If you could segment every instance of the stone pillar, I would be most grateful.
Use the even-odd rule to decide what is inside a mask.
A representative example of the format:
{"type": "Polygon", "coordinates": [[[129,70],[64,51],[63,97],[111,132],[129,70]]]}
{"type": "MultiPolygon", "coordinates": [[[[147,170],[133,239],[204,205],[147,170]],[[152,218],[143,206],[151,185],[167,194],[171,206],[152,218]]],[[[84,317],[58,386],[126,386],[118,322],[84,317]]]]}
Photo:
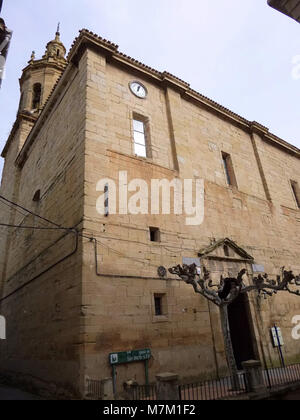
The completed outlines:
{"type": "Polygon", "coordinates": [[[112,378],[106,378],[101,381],[101,399],[104,400],[114,400],[113,386],[113,382],[112,378]]]}
{"type": "Polygon", "coordinates": [[[178,380],[179,376],[175,374],[171,373],[163,373],[156,376],[157,382],[157,400],[164,401],[175,400],[179,400],[179,393],[178,380]]]}
{"type": "Polygon", "coordinates": [[[138,385],[138,383],[137,382],[133,380],[130,380],[124,383],[124,388],[125,398],[128,400],[135,400],[135,394],[136,396],[135,390],[137,389],[138,385]]]}
{"type": "Polygon", "coordinates": [[[260,361],[252,360],[241,363],[242,364],[245,371],[246,378],[245,376],[247,391],[250,392],[259,392],[266,391],[266,387],[264,381],[262,368],[261,363],[260,361]]]}

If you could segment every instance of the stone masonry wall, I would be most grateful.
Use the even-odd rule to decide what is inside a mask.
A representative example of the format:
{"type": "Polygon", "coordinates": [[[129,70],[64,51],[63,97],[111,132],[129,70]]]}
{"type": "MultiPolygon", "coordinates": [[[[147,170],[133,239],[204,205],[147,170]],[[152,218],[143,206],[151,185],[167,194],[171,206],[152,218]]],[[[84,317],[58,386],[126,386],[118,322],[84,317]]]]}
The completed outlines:
{"type": "MultiPolygon", "coordinates": [[[[157,266],[169,267],[181,263],[183,257],[197,257],[199,251],[215,240],[229,237],[253,256],[256,263],[264,265],[265,271],[274,276],[278,275],[282,264],[299,273],[299,242],[300,234],[299,215],[287,178],[300,182],[299,159],[267,143],[254,134],[269,190],[264,185],[250,133],[199,105],[186,100],[171,88],[163,89],[147,78],[108,62],[100,53],[88,51],[87,130],[86,140],[84,229],[98,239],[98,276],[95,271],[94,245],[86,240],[83,246],[83,301],[85,308],[86,375],[94,380],[112,375],[107,359],[110,352],[151,347],[154,356],[150,364],[150,380],[154,380],[156,374],[161,371],[173,371],[186,380],[216,371],[223,372],[226,365],[218,309],[209,307],[205,299],[195,295],[191,287],[174,280],[157,280],[157,266]],[[205,179],[205,217],[203,225],[191,227],[185,225],[185,216],[118,215],[100,216],[96,210],[96,202],[101,193],[96,191],[97,182],[103,178],[118,179],[119,170],[128,172],[128,182],[135,178],[144,179],[149,185],[152,178],[205,179]],[[133,155],[132,119],[135,114],[150,120],[150,140],[153,151],[151,159],[141,159],[133,155]],[[238,189],[227,186],[221,152],[230,153],[237,181],[238,189]],[[148,98],[142,101],[130,93],[128,86],[131,80],[140,80],[148,88],[148,98]],[[157,318],[154,314],[154,294],[166,294],[167,307],[165,316],[157,318]],[[161,229],[161,243],[150,243],[149,230],[150,225],[161,229]]],[[[300,361],[299,344],[291,338],[292,317],[300,312],[300,298],[282,294],[265,302],[257,301],[254,295],[250,300],[256,344],[261,358],[264,351],[267,364],[278,364],[278,352],[272,348],[269,331],[275,322],[282,327],[286,345],[284,350],[288,361],[300,361]]],[[[118,367],[117,383],[120,391],[124,381],[134,377],[141,383],[145,381],[142,363],[118,367]]]]}
{"type": "MultiPolygon", "coordinates": [[[[0,255],[2,295],[5,299],[0,304],[0,313],[7,317],[8,339],[0,344],[0,372],[5,372],[57,394],[69,393],[83,396],[85,379],[103,379],[112,375],[108,360],[108,353],[136,349],[151,348],[153,356],[149,365],[150,382],[162,371],[174,371],[185,381],[217,372],[221,375],[227,371],[218,309],[193,292],[192,288],[174,278],[158,279],[158,266],[170,267],[181,263],[184,257],[196,258],[200,250],[223,238],[230,238],[254,257],[256,264],[262,264],[270,276],[277,276],[282,266],[300,273],[299,239],[300,235],[299,214],[290,185],[290,179],[300,183],[299,159],[267,142],[258,134],[249,132],[226,117],[184,97],[176,90],[109,59],[94,50],[86,49],[47,118],[30,150],[22,168],[15,168],[15,160],[31,127],[21,125],[7,154],[1,189],[2,194],[62,226],[83,228],[84,236],[76,243],[76,235],[63,231],[11,230],[9,236],[4,228],[0,231],[2,243],[0,255]],[[99,215],[96,209],[97,200],[103,192],[97,191],[97,182],[105,177],[118,181],[120,171],[127,171],[128,182],[136,178],[145,180],[150,189],[151,179],[203,179],[205,188],[205,220],[200,226],[186,226],[186,215],[99,215]],[[136,116],[146,118],[149,126],[151,158],[144,159],[134,156],[132,119],[136,116]],[[228,187],[221,152],[230,153],[238,188],[228,187]],[[147,87],[148,99],[141,100],[132,95],[128,86],[132,80],[141,80],[147,87]],[[155,316],[154,294],[163,296],[163,316],[155,316]],[[149,226],[160,228],[160,243],[150,242],[149,226]],[[40,189],[41,202],[32,202],[33,196],[40,189]]],[[[282,328],[285,341],[284,353],[288,362],[300,362],[299,345],[291,336],[292,316],[300,314],[300,299],[289,295],[281,294],[267,301],[257,300],[255,294],[249,298],[256,355],[271,365],[278,364],[278,352],[272,346],[268,330],[276,323],[282,328]]],[[[142,384],[145,380],[143,363],[117,367],[117,388],[121,392],[123,382],[133,378],[142,384]]],[[[0,219],[28,226],[44,225],[35,217],[7,209],[0,203],[0,219]]],[[[214,277],[219,278],[222,265],[210,264],[214,277]]],[[[232,271],[243,266],[237,262],[232,271]]]]}
{"type": "MultiPolygon", "coordinates": [[[[0,306],[0,313],[7,318],[7,340],[0,342],[0,373],[10,377],[14,380],[37,388],[39,392],[49,393],[53,395],[80,395],[82,346],[80,340],[81,288],[81,239],[74,234],[63,230],[59,230],[11,229],[6,256],[7,261],[2,280],[4,284],[0,306]]],[[[18,134],[14,139],[7,156],[3,176],[1,193],[7,197],[36,213],[64,227],[81,227],[83,216],[84,142],[85,124],[86,68],[84,57],[78,68],[74,67],[70,74],[70,78],[59,99],[31,148],[23,167],[16,169],[14,162],[20,149],[18,134]],[[41,197],[40,202],[34,202],[33,197],[39,189],[41,197]]],[[[54,226],[22,211],[4,211],[1,204],[1,219],[11,220],[15,225],[38,227],[52,227],[54,226]]]]}

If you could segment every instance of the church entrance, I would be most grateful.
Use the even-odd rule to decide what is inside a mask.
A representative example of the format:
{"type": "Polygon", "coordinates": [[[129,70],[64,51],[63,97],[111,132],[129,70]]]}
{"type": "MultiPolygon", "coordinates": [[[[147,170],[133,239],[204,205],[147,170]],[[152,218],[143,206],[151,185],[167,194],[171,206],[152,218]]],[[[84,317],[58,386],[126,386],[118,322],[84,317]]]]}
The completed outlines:
{"type": "Polygon", "coordinates": [[[228,307],[228,312],[230,331],[234,354],[237,366],[239,370],[242,370],[242,362],[250,360],[255,360],[256,358],[254,347],[252,324],[251,318],[250,307],[248,297],[246,294],[240,294],[238,298],[228,307]]]}
{"type": "MultiPolygon", "coordinates": [[[[248,275],[243,280],[244,284],[248,286],[251,282],[252,267],[254,259],[250,254],[229,238],[227,238],[217,241],[212,241],[211,245],[201,251],[199,254],[202,266],[208,268],[213,284],[218,285],[220,281],[221,276],[223,280],[230,279],[236,279],[238,275],[243,269],[247,269],[248,275]]],[[[250,301],[248,295],[244,294],[240,294],[236,300],[228,307],[228,314],[229,326],[234,355],[238,369],[242,370],[242,362],[250,360],[259,360],[259,353],[255,334],[254,321],[252,317],[252,311],[254,314],[255,308],[250,301]]],[[[225,286],[221,298],[227,298],[226,294],[230,293],[230,289],[226,291],[225,286]]],[[[215,353],[215,358],[217,361],[217,353],[215,353]]],[[[226,316],[222,313],[221,316],[226,316]]]]}

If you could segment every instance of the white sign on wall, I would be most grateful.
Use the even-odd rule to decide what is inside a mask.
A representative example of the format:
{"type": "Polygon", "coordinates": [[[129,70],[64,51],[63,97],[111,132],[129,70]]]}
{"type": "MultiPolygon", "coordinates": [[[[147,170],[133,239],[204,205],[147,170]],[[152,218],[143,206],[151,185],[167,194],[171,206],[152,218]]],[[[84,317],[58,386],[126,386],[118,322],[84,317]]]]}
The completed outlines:
{"type": "Polygon", "coordinates": [[[4,317],[2,316],[0,316],[0,340],[5,340],[6,338],[6,321],[4,317]]]}
{"type": "Polygon", "coordinates": [[[284,342],[282,334],[281,328],[277,327],[273,327],[271,330],[272,334],[273,342],[274,347],[284,346],[284,342]],[[277,333],[276,331],[277,329],[277,333]]]}
{"type": "Polygon", "coordinates": [[[265,268],[264,265],[260,264],[253,264],[252,267],[254,273],[263,273],[265,272],[265,268]]]}

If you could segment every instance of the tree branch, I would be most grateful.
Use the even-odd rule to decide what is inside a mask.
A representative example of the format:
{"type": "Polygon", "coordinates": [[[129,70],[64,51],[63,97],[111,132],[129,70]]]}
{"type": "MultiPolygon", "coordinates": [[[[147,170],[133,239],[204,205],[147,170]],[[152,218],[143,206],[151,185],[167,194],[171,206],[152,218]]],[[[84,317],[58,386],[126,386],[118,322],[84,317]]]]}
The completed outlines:
{"type": "Polygon", "coordinates": [[[203,276],[198,275],[196,264],[191,265],[179,265],[169,269],[170,273],[178,276],[186,283],[193,286],[195,293],[201,294],[201,295],[218,306],[227,306],[233,302],[241,294],[248,293],[252,291],[256,291],[260,294],[271,296],[279,292],[284,291],[295,295],[300,296],[300,289],[292,290],[289,286],[300,286],[300,275],[295,276],[292,271],[286,271],[284,266],[281,270],[281,275],[278,275],[276,280],[269,279],[267,274],[258,276],[253,278],[253,285],[245,286],[243,278],[247,271],[246,269],[241,270],[237,277],[238,278],[228,278],[224,279],[221,275],[220,284],[218,285],[213,284],[209,271],[203,266],[203,276]]]}

